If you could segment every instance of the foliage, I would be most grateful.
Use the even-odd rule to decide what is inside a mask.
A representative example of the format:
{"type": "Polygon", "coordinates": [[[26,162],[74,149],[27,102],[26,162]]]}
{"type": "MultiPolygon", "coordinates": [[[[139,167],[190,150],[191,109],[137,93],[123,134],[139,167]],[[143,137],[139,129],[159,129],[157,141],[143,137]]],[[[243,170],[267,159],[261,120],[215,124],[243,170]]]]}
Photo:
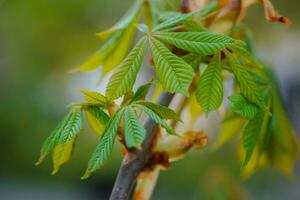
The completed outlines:
{"type": "MultiPolygon", "coordinates": [[[[147,100],[155,80],[138,87],[137,92],[132,91],[144,60],[147,49],[151,56],[158,84],[157,88],[162,87],[164,92],[180,94],[189,100],[187,104],[194,110],[195,98],[207,116],[213,111],[221,108],[226,112],[220,137],[214,147],[219,148],[242,132],[242,168],[244,173],[249,174],[253,173],[260,164],[260,157],[267,157],[270,164],[281,170],[286,174],[290,173],[297,149],[293,131],[282,105],[279,91],[272,73],[249,52],[248,47],[241,37],[234,38],[234,28],[231,34],[222,34],[213,32],[206,27],[209,21],[220,23],[221,17],[213,14],[216,8],[220,6],[217,1],[213,1],[205,7],[185,14],[167,12],[158,17],[158,2],[154,3],[149,11],[141,12],[146,4],[138,0],[129,10],[120,21],[111,28],[97,35],[103,40],[103,45],[90,59],[80,66],[77,70],[85,71],[95,69],[101,66],[105,74],[112,71],[106,90],[106,95],[93,91],[81,91],[86,102],[72,104],[70,112],[46,140],[42,146],[40,158],[37,164],[41,163],[49,153],[53,153],[54,173],[58,171],[59,167],[69,159],[77,135],[80,130],[82,121],[82,110],[86,113],[88,123],[100,137],[98,144],[89,161],[87,170],[82,178],[87,178],[94,171],[104,166],[113,149],[116,138],[120,140],[124,147],[129,151],[142,148],[147,132],[139,118],[144,113],[168,133],[176,137],[180,135],[170,121],[176,123],[180,120],[181,113],[147,100]],[[225,79],[234,79],[234,85],[231,96],[229,97],[230,107],[224,105],[224,83],[225,79]],[[132,49],[131,47],[137,28],[142,34],[132,49]],[[119,105],[114,101],[120,97],[124,101],[119,105]],[[144,13],[145,24],[138,24],[144,13]],[[279,161],[282,157],[288,164],[284,165],[279,161]]],[[[198,118],[202,114],[191,111],[191,116],[198,118]]]]}

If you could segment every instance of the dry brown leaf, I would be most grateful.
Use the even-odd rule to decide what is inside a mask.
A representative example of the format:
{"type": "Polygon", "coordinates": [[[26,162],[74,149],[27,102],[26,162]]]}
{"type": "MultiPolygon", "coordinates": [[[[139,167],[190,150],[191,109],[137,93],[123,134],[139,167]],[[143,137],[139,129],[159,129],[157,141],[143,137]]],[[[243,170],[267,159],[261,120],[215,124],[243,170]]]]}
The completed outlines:
{"type": "Polygon", "coordinates": [[[269,21],[273,21],[271,22],[275,21],[283,23],[286,25],[290,26],[292,24],[290,20],[288,18],[281,15],[276,11],[270,0],[262,0],[262,1],[264,8],[265,14],[265,18],[269,21]]]}

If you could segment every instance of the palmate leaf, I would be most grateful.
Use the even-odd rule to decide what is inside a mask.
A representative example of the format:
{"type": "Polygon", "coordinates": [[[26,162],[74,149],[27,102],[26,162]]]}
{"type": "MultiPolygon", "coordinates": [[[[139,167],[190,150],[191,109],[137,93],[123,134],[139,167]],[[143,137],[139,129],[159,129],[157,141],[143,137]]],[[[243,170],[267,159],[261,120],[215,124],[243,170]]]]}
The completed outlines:
{"type": "Polygon", "coordinates": [[[117,71],[112,75],[109,81],[108,85],[106,89],[106,96],[111,99],[116,99],[120,97],[131,90],[133,86],[143,60],[145,50],[145,46],[146,38],[142,38],[133,49],[125,60],[118,67],[117,71]]]}
{"type": "Polygon", "coordinates": [[[129,148],[140,148],[141,145],[145,137],[146,133],[146,131],[143,126],[140,122],[138,117],[135,112],[131,107],[127,107],[124,112],[124,119],[125,127],[124,131],[125,139],[126,146],[129,148]]]}
{"type": "Polygon", "coordinates": [[[230,101],[231,105],[233,111],[239,114],[243,117],[247,119],[250,119],[254,118],[259,111],[259,109],[256,105],[251,103],[243,96],[239,94],[235,94],[235,95],[228,97],[229,101],[230,101]]]}
{"type": "Polygon", "coordinates": [[[178,48],[185,50],[189,52],[198,54],[203,55],[212,55],[221,50],[225,48],[229,48],[234,47],[239,45],[243,45],[243,42],[236,40],[224,35],[217,34],[206,32],[159,32],[154,34],[155,37],[162,41],[175,46],[178,48]]]}
{"type": "Polygon", "coordinates": [[[118,110],[117,110],[115,114],[112,116],[107,125],[99,142],[96,147],[96,148],[91,157],[88,164],[88,167],[85,173],[81,178],[81,179],[85,179],[89,177],[91,173],[100,168],[104,165],[105,162],[109,157],[113,149],[114,144],[118,129],[120,120],[123,113],[123,109],[122,108],[118,110]]]}
{"type": "Polygon", "coordinates": [[[239,83],[241,91],[241,92],[249,101],[254,103],[260,107],[261,109],[265,109],[266,108],[263,89],[257,84],[254,78],[250,74],[245,67],[242,66],[239,62],[235,55],[226,50],[225,49],[225,54],[228,60],[233,73],[239,83]]]}
{"type": "MultiPolygon", "coordinates": [[[[80,109],[76,108],[73,108],[65,118],[58,125],[48,138],[45,141],[42,146],[39,159],[36,163],[36,165],[40,164],[48,154],[52,151],[59,145],[64,145],[70,141],[75,139],[81,128],[82,124],[82,117],[80,109]]],[[[55,160],[54,163],[54,172],[56,173],[58,169],[59,165],[63,164],[66,160],[67,159],[63,159],[63,161],[59,161],[55,160]]],[[[60,151],[57,151],[57,150],[53,152],[53,158],[59,157],[61,156],[54,155],[60,151]]]]}
{"type": "Polygon", "coordinates": [[[243,146],[245,150],[245,157],[242,165],[242,169],[245,168],[250,160],[253,153],[255,147],[258,141],[259,134],[260,134],[263,122],[264,114],[262,111],[258,113],[253,119],[249,120],[244,130],[243,135],[243,139],[242,137],[243,142],[243,146]]]}
{"type": "Polygon", "coordinates": [[[180,121],[180,117],[178,116],[176,112],[175,112],[171,109],[167,107],[157,104],[150,102],[139,102],[138,104],[144,105],[145,106],[153,111],[163,119],[171,119],[180,121]]]}
{"type": "Polygon", "coordinates": [[[90,126],[97,134],[101,136],[103,132],[105,127],[107,124],[109,120],[109,116],[99,107],[92,106],[85,109],[85,111],[87,120],[90,126]]]}
{"type": "Polygon", "coordinates": [[[145,112],[154,122],[158,124],[165,129],[166,129],[167,132],[172,135],[178,135],[174,129],[164,120],[156,113],[154,111],[143,105],[138,103],[134,103],[133,105],[132,103],[132,107],[138,108],[139,109],[145,112]]]}
{"type": "Polygon", "coordinates": [[[218,108],[221,104],[223,99],[223,83],[221,71],[222,71],[220,60],[220,53],[217,53],[213,58],[206,69],[201,77],[197,87],[195,95],[197,100],[203,109],[206,114],[207,114],[211,111],[218,108]]]}
{"type": "Polygon", "coordinates": [[[155,67],[156,73],[159,81],[162,85],[164,90],[172,93],[176,92],[181,93],[187,96],[189,95],[188,90],[189,86],[192,81],[194,74],[192,67],[186,63],[183,59],[174,55],[170,51],[164,44],[157,40],[151,37],[150,41],[151,49],[155,67]]]}

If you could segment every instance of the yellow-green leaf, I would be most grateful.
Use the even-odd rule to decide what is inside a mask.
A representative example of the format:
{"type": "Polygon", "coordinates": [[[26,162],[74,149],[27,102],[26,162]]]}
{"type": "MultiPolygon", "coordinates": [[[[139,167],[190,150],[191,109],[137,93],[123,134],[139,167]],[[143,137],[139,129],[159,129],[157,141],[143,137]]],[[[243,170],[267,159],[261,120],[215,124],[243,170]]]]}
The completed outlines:
{"type": "Polygon", "coordinates": [[[53,170],[51,174],[53,175],[57,173],[61,165],[67,162],[69,159],[72,153],[74,141],[75,141],[75,138],[74,138],[69,141],[63,144],[60,144],[54,147],[52,155],[53,163],[53,170]]]}
{"type": "Polygon", "coordinates": [[[90,126],[97,134],[101,136],[107,123],[108,123],[109,119],[108,115],[102,110],[98,107],[89,107],[85,109],[85,113],[86,113],[87,120],[90,126]]]}

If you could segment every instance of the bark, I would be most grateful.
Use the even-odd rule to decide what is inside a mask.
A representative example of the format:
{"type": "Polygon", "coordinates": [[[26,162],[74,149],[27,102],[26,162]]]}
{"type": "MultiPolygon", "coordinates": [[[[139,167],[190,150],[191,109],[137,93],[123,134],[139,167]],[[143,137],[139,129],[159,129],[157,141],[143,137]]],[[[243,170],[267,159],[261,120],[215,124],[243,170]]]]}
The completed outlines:
{"type": "MultiPolygon", "coordinates": [[[[110,200],[126,200],[130,198],[136,184],[137,177],[144,167],[149,159],[151,148],[151,143],[157,131],[158,125],[152,120],[149,117],[145,123],[145,128],[147,132],[147,135],[145,139],[141,149],[135,149],[131,151],[124,157],[115,182],[110,198],[110,200]]],[[[174,95],[167,93],[162,93],[157,103],[161,105],[168,106],[172,100],[174,95]]]]}

